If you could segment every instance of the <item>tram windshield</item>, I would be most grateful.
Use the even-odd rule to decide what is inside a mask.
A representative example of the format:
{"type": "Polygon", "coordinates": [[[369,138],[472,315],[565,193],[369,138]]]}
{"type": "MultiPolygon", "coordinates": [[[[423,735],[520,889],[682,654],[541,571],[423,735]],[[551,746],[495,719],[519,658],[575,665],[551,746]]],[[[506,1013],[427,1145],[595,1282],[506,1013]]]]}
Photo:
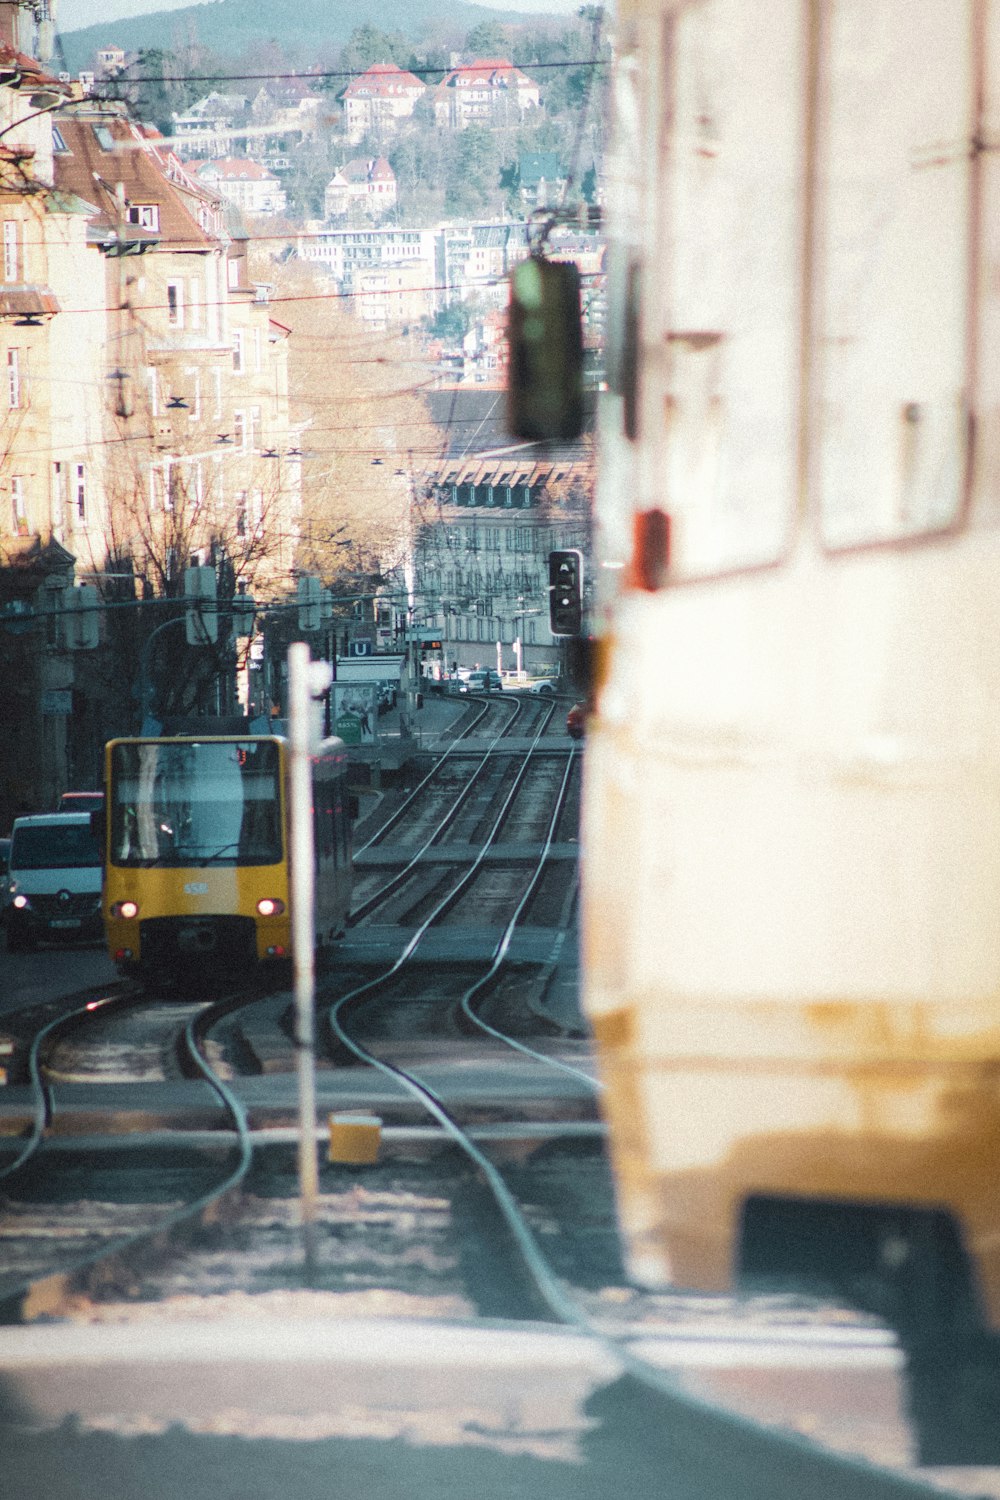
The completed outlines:
{"type": "Polygon", "coordinates": [[[111,832],[110,860],[116,866],[169,867],[278,863],[282,857],[278,746],[270,741],[202,742],[186,741],[121,743],[112,749],[110,804],[111,832]]]}

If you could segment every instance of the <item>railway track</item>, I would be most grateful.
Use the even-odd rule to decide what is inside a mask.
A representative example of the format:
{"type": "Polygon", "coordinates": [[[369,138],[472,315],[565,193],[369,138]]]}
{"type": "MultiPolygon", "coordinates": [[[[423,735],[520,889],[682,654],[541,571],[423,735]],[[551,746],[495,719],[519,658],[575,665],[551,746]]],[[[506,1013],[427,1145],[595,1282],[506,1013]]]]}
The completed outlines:
{"type": "MultiPolygon", "coordinates": [[[[0,1225],[7,1304],[92,1319],[151,1318],[182,1296],[327,1297],[333,1318],[385,1299],[427,1319],[502,1319],[531,1330],[561,1319],[601,1368],[586,1405],[636,1460],[636,1412],[646,1415],[644,1464],[673,1475],[677,1494],[698,1470],[698,1494],[882,1496],[960,1492],[970,1473],[919,1472],[905,1410],[899,1350],[886,1330],[844,1308],[762,1298],[727,1303],[652,1296],[628,1285],[618,1264],[612,1193],[601,1141],[589,1047],[544,1023],[544,992],[560,939],[553,926],[545,955],[524,963],[524,928],[534,926],[539,891],[572,822],[578,755],[549,756],[533,781],[531,753],[519,748],[490,792],[488,833],[456,842],[422,899],[386,921],[393,893],[384,893],[352,927],[348,959],[320,981],[333,1052],[320,1060],[321,1106],[366,1109],[384,1119],[382,1160],[368,1169],[323,1168],[319,1214],[325,1247],[315,1287],[304,1287],[297,1262],[292,1135],[294,1059],[285,993],[231,995],[217,1008],[202,1000],[112,1004],[62,1021],[38,1041],[39,1087],[47,1108],[36,1146],[9,1174],[0,1225]],[[75,1088],[107,1093],[139,1087],[147,1096],[147,1126],[111,1144],[92,1106],[88,1134],[58,1135],[53,1111],[75,1088]],[[209,1072],[234,1096],[236,1112],[226,1119],[221,1098],[206,1105],[209,1072]],[[152,1093],[181,1097],[178,1115],[157,1119],[152,1093]],[[758,1489],[733,1487],[736,1473],[760,1473],[758,1489]],[[164,1230],[185,1223],[187,1230],[167,1253],[164,1230]],[[189,1031],[201,1062],[180,1062],[189,1031]],[[504,875],[483,904],[483,876],[504,875]],[[389,958],[377,959],[390,927],[396,931],[389,958]],[[518,858],[489,863],[501,849],[518,858]]],[[[405,829],[410,859],[424,860],[451,808],[433,771],[434,812],[412,805],[369,844],[389,868],[405,829]]],[[[981,1471],[972,1493],[993,1494],[994,1471],[981,1471]]],[[[559,926],[572,914],[572,890],[563,887],[559,926]]],[[[452,800],[468,805],[459,776],[452,800]]],[[[584,1422],[574,1438],[586,1450],[584,1422]]]]}

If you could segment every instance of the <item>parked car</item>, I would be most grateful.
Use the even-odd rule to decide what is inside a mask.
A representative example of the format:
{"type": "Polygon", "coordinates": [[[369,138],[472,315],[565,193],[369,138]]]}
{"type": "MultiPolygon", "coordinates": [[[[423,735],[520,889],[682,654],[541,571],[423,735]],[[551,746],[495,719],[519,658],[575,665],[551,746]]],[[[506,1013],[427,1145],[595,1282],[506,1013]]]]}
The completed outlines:
{"type": "Polygon", "coordinates": [[[489,692],[495,689],[502,689],[502,680],[498,671],[485,669],[487,670],[473,670],[461,686],[461,690],[467,692],[489,692]]]}
{"type": "Polygon", "coordinates": [[[567,734],[572,738],[578,740],[584,738],[587,709],[585,703],[575,703],[567,713],[566,728],[567,734]]]}
{"type": "Polygon", "coordinates": [[[66,791],[60,797],[56,811],[60,813],[75,812],[91,812],[104,806],[104,791],[90,791],[66,791]]]}
{"type": "Polygon", "coordinates": [[[548,680],[538,680],[530,684],[528,690],[534,694],[544,696],[554,696],[556,690],[554,683],[548,680]]]}
{"type": "Polygon", "coordinates": [[[38,941],[98,937],[102,934],[101,901],[102,864],[101,854],[88,811],[27,816],[14,820],[7,878],[9,902],[5,919],[8,949],[13,952],[33,948],[38,941]]]}

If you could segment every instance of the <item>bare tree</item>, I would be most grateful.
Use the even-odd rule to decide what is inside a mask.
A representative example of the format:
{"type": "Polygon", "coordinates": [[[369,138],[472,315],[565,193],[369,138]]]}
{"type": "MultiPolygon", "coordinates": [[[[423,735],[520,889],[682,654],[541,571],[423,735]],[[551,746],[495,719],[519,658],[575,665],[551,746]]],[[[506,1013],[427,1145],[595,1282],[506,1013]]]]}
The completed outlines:
{"type": "Polygon", "coordinates": [[[366,581],[373,586],[403,568],[409,549],[410,507],[416,469],[437,449],[437,436],[422,395],[427,383],[426,363],[415,339],[394,331],[370,332],[350,310],[350,299],[340,296],[332,279],[300,262],[264,262],[259,251],[262,278],[274,283],[275,315],[292,328],[289,380],[293,422],[303,427],[303,505],[298,560],[303,570],[317,574],[336,593],[349,592],[366,581]]]}

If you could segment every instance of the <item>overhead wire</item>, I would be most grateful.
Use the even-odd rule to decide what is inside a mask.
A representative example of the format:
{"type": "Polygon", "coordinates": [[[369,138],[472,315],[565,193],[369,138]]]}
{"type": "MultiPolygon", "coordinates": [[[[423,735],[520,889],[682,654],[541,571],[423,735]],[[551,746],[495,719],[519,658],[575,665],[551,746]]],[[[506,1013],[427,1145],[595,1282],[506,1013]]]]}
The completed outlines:
{"type": "MultiPolygon", "coordinates": [[[[122,87],[144,84],[210,84],[240,82],[307,82],[352,80],[363,76],[367,69],[337,69],[293,70],[286,73],[271,71],[240,73],[119,74],[104,81],[103,86],[107,88],[116,83],[122,87]]],[[[522,72],[549,72],[572,69],[608,67],[611,59],[591,57],[579,59],[555,59],[547,62],[510,60],[510,69],[522,72]]],[[[480,66],[473,64],[444,67],[440,65],[423,64],[401,67],[401,71],[422,79],[440,74],[442,81],[453,73],[494,73],[500,71],[494,63],[480,66]]],[[[101,102],[120,103],[120,98],[108,94],[89,96],[101,102]]]]}

